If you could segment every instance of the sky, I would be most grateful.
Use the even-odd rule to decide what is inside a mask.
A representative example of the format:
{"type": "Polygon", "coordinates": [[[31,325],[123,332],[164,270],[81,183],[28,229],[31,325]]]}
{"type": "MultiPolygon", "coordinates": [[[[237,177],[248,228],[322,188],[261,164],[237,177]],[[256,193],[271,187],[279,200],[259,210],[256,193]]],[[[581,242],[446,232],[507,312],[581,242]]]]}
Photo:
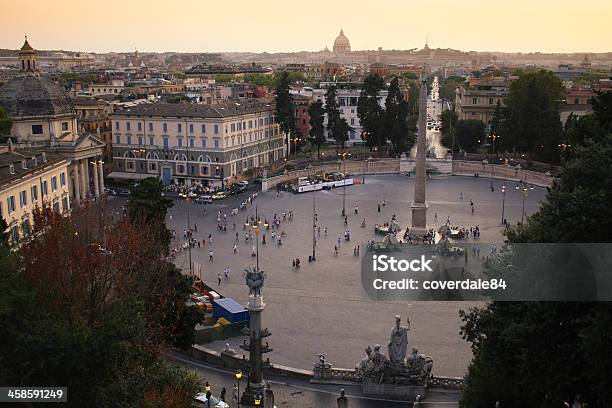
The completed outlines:
{"type": "Polygon", "coordinates": [[[377,0],[311,0],[303,1],[271,0],[163,0],[88,1],[84,0],[32,0],[28,1],[0,0],[0,48],[20,48],[26,32],[34,49],[56,49],[101,52],[138,50],[142,52],[153,51],[201,52],[229,51],[272,52],[330,49],[342,26],[353,50],[422,48],[428,36],[430,47],[480,51],[533,52],[612,52],[612,0],[606,0],[377,0]]]}

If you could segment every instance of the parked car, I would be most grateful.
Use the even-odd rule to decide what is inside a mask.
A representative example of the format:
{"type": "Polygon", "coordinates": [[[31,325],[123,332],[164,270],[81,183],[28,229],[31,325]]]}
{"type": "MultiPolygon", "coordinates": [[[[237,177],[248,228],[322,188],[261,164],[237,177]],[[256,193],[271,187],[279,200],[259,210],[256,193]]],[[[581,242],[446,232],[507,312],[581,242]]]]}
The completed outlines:
{"type": "Polygon", "coordinates": [[[212,197],[209,195],[201,195],[195,199],[195,202],[199,204],[208,204],[212,203],[212,197]]]}
{"type": "Polygon", "coordinates": [[[229,404],[226,403],[213,396],[210,396],[210,405],[207,396],[206,398],[206,393],[198,393],[194,398],[194,402],[196,406],[208,407],[215,408],[229,408],[229,404]]]}
{"type": "Polygon", "coordinates": [[[232,186],[229,191],[231,193],[229,194],[235,195],[243,193],[247,190],[247,187],[244,185],[239,184],[232,186]]]}
{"type": "Polygon", "coordinates": [[[130,195],[130,191],[127,189],[117,189],[117,195],[120,196],[125,197],[130,195]]]}
{"type": "Polygon", "coordinates": [[[118,194],[116,190],[112,188],[106,188],[105,186],[105,193],[110,196],[117,196],[118,194]]]}

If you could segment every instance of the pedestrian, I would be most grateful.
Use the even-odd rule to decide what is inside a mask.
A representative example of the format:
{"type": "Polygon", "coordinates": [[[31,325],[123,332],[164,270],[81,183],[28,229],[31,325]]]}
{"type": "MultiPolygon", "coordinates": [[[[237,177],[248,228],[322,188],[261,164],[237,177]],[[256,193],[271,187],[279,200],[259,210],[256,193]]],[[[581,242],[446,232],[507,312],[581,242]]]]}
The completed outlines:
{"type": "Polygon", "coordinates": [[[194,231],[197,232],[197,223],[194,223],[194,231]]]}
{"type": "Polygon", "coordinates": [[[218,284],[220,287],[221,283],[221,276],[218,272],[218,284]]]}
{"type": "Polygon", "coordinates": [[[334,252],[337,257],[338,254],[338,247],[336,244],[334,247],[334,252]]]}
{"type": "Polygon", "coordinates": [[[337,246],[339,247],[341,242],[341,238],[339,236],[337,239],[337,246]]]}
{"type": "Polygon", "coordinates": [[[211,250],[213,249],[209,250],[209,261],[212,262],[213,262],[213,250],[211,250]]]}
{"type": "Polygon", "coordinates": [[[324,228],[324,235],[327,236],[328,235],[328,231],[326,225],[324,228]]]}
{"type": "Polygon", "coordinates": [[[228,267],[230,266],[226,267],[224,271],[225,279],[229,279],[230,271],[230,267],[228,267]]]}
{"type": "Polygon", "coordinates": [[[437,219],[438,217],[437,212],[435,212],[434,217],[436,223],[437,223],[437,219]]]}
{"type": "Polygon", "coordinates": [[[381,207],[379,203],[378,205],[378,209],[377,210],[380,214],[381,210],[381,207]]]}
{"type": "Polygon", "coordinates": [[[237,254],[237,246],[235,243],[233,246],[233,250],[234,254],[237,254]]]}
{"type": "Polygon", "coordinates": [[[226,390],[225,386],[224,388],[223,386],[221,393],[220,392],[220,397],[221,401],[225,402],[226,390]]]}
{"type": "Polygon", "coordinates": [[[462,200],[463,198],[463,194],[461,191],[460,194],[459,199],[462,200]]]}
{"type": "Polygon", "coordinates": [[[468,261],[468,252],[466,251],[464,251],[464,260],[466,264],[468,261]]]}

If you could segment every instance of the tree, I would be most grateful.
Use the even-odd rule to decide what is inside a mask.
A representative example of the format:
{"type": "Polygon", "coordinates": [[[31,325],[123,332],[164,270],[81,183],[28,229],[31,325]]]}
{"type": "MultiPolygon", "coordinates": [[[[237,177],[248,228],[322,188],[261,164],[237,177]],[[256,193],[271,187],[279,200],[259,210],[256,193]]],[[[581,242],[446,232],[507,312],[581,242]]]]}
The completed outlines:
{"type": "MultiPolygon", "coordinates": [[[[275,99],[276,103],[276,120],[280,125],[281,131],[291,138],[297,131],[296,127],[293,101],[289,91],[290,91],[291,81],[289,75],[285,70],[281,74],[279,86],[276,91],[275,99]]],[[[287,146],[290,150],[291,143],[287,146]]]]}
{"type": "MultiPolygon", "coordinates": [[[[502,406],[556,407],[570,406],[579,399],[583,406],[603,407],[612,405],[612,392],[609,375],[612,371],[612,305],[604,302],[491,302],[488,306],[462,313],[462,335],[472,346],[474,357],[469,368],[461,403],[463,407],[491,407],[499,400],[502,406]]],[[[612,107],[612,103],[601,99],[596,102],[603,105],[592,115],[598,122],[599,131],[589,136],[587,132],[576,138],[576,146],[572,146],[572,153],[562,160],[560,173],[551,186],[539,211],[528,219],[526,224],[513,227],[506,233],[510,243],[554,242],[559,243],[608,242],[612,241],[612,179],[608,176],[612,170],[612,129],[605,124],[605,112],[612,107]]],[[[529,283],[535,276],[528,275],[529,283]]]]}
{"type": "Polygon", "coordinates": [[[311,104],[308,109],[310,120],[310,129],[309,133],[310,137],[311,145],[317,146],[317,157],[320,161],[320,147],[325,143],[326,139],[325,135],[324,116],[325,111],[324,110],[322,101],[316,101],[311,104]]]}
{"type": "Polygon", "coordinates": [[[336,144],[336,151],[341,146],[344,151],[345,140],[348,140],[348,134],[343,130],[346,130],[341,118],[337,100],[337,94],[335,86],[330,86],[327,90],[325,96],[325,112],[327,115],[327,128],[336,144]]]}
{"type": "Polygon", "coordinates": [[[34,211],[33,231],[14,252],[15,262],[0,248],[0,289],[3,295],[0,304],[0,379],[18,386],[66,385],[72,391],[68,406],[188,406],[198,386],[193,376],[168,366],[161,354],[164,345],[183,346],[194,329],[195,319],[184,319],[185,314],[200,313],[197,309],[184,305],[189,296],[184,279],[166,258],[160,242],[150,238],[150,228],[143,224],[132,224],[127,217],[115,223],[102,201],[83,205],[74,209],[69,217],[64,217],[46,205],[34,211]],[[154,403],[158,398],[174,402],[167,405],[154,403]]]}
{"type": "Polygon", "coordinates": [[[452,149],[458,145],[454,143],[453,137],[458,120],[458,116],[454,110],[447,110],[442,111],[441,118],[441,123],[442,143],[446,148],[452,149]]]}
{"type": "Polygon", "coordinates": [[[559,104],[564,96],[564,89],[562,83],[551,71],[540,70],[538,71],[525,73],[510,85],[509,95],[505,102],[507,114],[502,126],[498,132],[502,137],[500,145],[509,150],[517,149],[526,153],[529,162],[534,157],[540,160],[551,162],[558,162],[559,158],[558,149],[562,133],[562,126],[559,113],[559,104]]]}
{"type": "Polygon", "coordinates": [[[383,79],[376,75],[369,75],[365,77],[357,108],[357,114],[362,128],[368,135],[368,140],[370,143],[370,147],[378,146],[382,152],[382,148],[386,143],[388,135],[384,134],[384,111],[380,104],[380,91],[386,87],[383,79]]]}
{"type": "Polygon", "coordinates": [[[155,235],[166,247],[169,245],[171,237],[165,223],[167,212],[173,205],[173,201],[163,195],[164,187],[162,181],[156,177],[147,177],[137,184],[130,187],[130,196],[127,207],[129,217],[132,223],[154,227],[155,231],[155,235]]]}
{"type": "Polygon", "coordinates": [[[465,80],[465,78],[458,76],[450,76],[445,79],[440,88],[440,97],[444,100],[454,101],[455,97],[455,91],[465,80]]]}
{"type": "Polygon", "coordinates": [[[383,121],[384,129],[383,134],[392,142],[393,151],[397,154],[403,151],[409,150],[415,142],[415,134],[409,132],[408,125],[408,113],[409,109],[408,104],[404,99],[399,86],[398,78],[394,77],[391,82],[389,88],[388,95],[385,102],[385,109],[383,112],[383,121]]]}
{"type": "Polygon", "coordinates": [[[455,132],[456,143],[459,147],[468,152],[474,152],[477,146],[481,144],[485,136],[485,124],[479,120],[458,120],[456,123],[454,132],[455,132]]]}
{"type": "Polygon", "coordinates": [[[3,143],[6,139],[6,136],[10,135],[12,126],[12,120],[6,113],[3,107],[0,107],[0,138],[3,143]]]}

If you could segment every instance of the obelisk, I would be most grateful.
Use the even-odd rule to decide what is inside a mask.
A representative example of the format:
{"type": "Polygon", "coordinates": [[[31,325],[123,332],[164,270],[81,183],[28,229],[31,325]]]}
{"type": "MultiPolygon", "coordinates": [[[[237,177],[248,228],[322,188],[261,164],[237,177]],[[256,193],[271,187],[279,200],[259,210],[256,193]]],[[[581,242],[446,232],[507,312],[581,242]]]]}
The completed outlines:
{"type": "Polygon", "coordinates": [[[421,81],[419,100],[419,109],[417,143],[416,160],[415,183],[414,200],[411,206],[412,212],[412,222],[411,235],[420,237],[427,232],[426,214],[427,210],[427,205],[425,199],[426,167],[426,153],[427,145],[426,141],[427,95],[427,84],[424,78],[421,81]]]}

